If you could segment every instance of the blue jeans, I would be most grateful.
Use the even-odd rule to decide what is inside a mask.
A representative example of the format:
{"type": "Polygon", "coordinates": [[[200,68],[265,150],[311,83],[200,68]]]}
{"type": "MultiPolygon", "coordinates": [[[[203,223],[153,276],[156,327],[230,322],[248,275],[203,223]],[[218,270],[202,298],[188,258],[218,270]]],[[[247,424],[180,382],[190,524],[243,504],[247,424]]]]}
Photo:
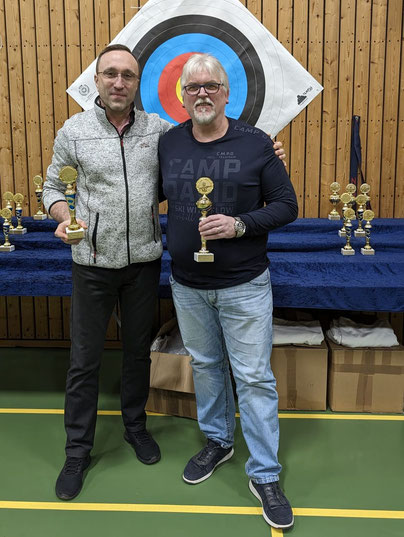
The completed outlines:
{"type": "Polygon", "coordinates": [[[272,293],[269,273],[267,269],[263,274],[247,283],[228,288],[215,290],[204,290],[183,286],[170,277],[171,287],[179,325],[185,347],[191,356],[200,429],[206,437],[217,442],[223,447],[233,446],[235,423],[235,405],[229,369],[230,362],[236,385],[242,430],[250,455],[246,465],[246,474],[257,483],[277,482],[281,468],[277,456],[279,440],[278,399],[275,379],[270,366],[270,357],[272,346],[272,293]]]}

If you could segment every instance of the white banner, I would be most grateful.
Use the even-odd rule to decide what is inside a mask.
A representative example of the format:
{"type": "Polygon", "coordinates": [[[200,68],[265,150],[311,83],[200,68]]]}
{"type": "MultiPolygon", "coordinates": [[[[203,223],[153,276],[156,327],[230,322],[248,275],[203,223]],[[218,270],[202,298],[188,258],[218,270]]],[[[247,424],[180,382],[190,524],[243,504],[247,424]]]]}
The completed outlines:
{"type": "MultiPolygon", "coordinates": [[[[187,117],[182,107],[178,81],[184,63],[192,52],[209,52],[220,60],[229,76],[230,88],[230,101],[225,113],[230,117],[238,118],[258,127],[274,136],[305,108],[322,90],[321,86],[238,0],[149,0],[114,39],[112,43],[126,44],[139,60],[142,75],[135,106],[150,112],[155,112],[173,123],[184,121],[187,117]]],[[[97,92],[94,81],[95,60],[67,90],[83,109],[92,108],[97,92]]]]}

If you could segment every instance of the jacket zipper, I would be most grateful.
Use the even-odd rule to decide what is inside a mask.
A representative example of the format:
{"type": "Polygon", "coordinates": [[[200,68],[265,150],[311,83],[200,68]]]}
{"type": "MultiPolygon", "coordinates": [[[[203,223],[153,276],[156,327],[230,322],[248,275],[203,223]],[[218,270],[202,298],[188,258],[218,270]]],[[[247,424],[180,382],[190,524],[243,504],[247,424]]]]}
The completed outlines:
{"type": "Polygon", "coordinates": [[[156,234],[156,228],[154,214],[154,208],[152,204],[151,209],[151,213],[153,229],[153,234],[154,242],[157,243],[156,234]]]}
{"type": "Polygon", "coordinates": [[[99,214],[97,211],[96,215],[96,219],[95,224],[92,235],[93,255],[93,261],[95,265],[96,263],[97,250],[96,248],[97,236],[97,232],[99,220],[99,214]]]}
{"type": "Polygon", "coordinates": [[[126,220],[127,228],[126,232],[127,244],[127,249],[128,265],[131,264],[130,252],[129,231],[129,193],[128,183],[127,176],[126,161],[125,157],[123,137],[123,132],[120,136],[121,153],[122,157],[125,184],[126,198],[126,220]]]}

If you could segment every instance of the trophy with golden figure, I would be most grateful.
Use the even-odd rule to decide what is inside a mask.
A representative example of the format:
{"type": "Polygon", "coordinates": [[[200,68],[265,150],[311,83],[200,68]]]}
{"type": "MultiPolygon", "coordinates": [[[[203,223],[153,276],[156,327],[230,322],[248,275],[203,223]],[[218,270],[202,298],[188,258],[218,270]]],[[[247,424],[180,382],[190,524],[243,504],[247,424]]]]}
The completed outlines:
{"type": "Polygon", "coordinates": [[[357,214],[358,226],[357,228],[354,232],[355,237],[364,237],[365,235],[365,231],[362,226],[363,218],[363,214],[366,206],[367,198],[366,200],[366,195],[362,194],[359,194],[356,198],[355,200],[357,205],[357,211],[356,209],[357,214]]]}
{"type": "MultiPolygon", "coordinates": [[[[12,203],[14,200],[14,195],[12,192],[8,191],[3,194],[3,199],[6,203],[6,208],[10,210],[11,211],[11,215],[13,214],[13,207],[12,203]]],[[[10,224],[9,229],[13,229],[12,218],[12,216],[11,216],[9,222],[10,224]]]]}
{"type": "MultiPolygon", "coordinates": [[[[196,184],[196,188],[199,194],[203,195],[197,200],[196,204],[197,208],[201,211],[201,216],[199,219],[200,221],[206,218],[207,214],[210,210],[212,206],[212,202],[207,196],[207,194],[211,193],[214,187],[214,183],[210,178],[206,177],[202,177],[197,180],[196,184]]],[[[206,243],[207,239],[201,236],[201,248],[198,252],[194,252],[194,260],[197,262],[214,262],[214,254],[208,251],[206,243]]]]}
{"type": "Polygon", "coordinates": [[[15,246],[9,242],[9,235],[12,212],[9,208],[6,207],[0,211],[0,216],[4,219],[3,224],[3,232],[5,240],[4,244],[0,245],[0,252],[11,252],[15,250],[15,246]]]}
{"type": "Polygon", "coordinates": [[[340,197],[338,193],[340,189],[340,184],[337,182],[333,182],[330,186],[331,192],[332,192],[329,198],[330,201],[333,207],[329,214],[328,215],[328,219],[331,220],[340,220],[340,215],[336,209],[337,204],[340,202],[340,197]]]}
{"type": "Polygon", "coordinates": [[[36,187],[35,192],[36,197],[37,201],[37,211],[35,215],[33,215],[33,219],[36,220],[43,220],[47,218],[46,214],[42,211],[42,199],[43,187],[42,189],[43,180],[42,176],[38,175],[36,175],[33,179],[33,181],[36,187]]]}
{"type": "Polygon", "coordinates": [[[75,208],[76,194],[75,185],[78,173],[76,169],[71,166],[64,166],[59,173],[59,178],[67,187],[64,194],[68,205],[71,221],[66,230],[67,240],[72,241],[83,238],[85,234],[84,230],[77,222],[75,214],[75,208]]]}
{"type": "Polygon", "coordinates": [[[347,192],[345,192],[341,195],[340,199],[343,204],[342,210],[343,224],[342,228],[338,231],[339,236],[341,237],[345,237],[346,235],[346,226],[345,211],[349,209],[349,203],[352,203],[352,194],[347,192]]]}
{"type": "Polygon", "coordinates": [[[351,208],[347,208],[344,213],[344,224],[346,232],[345,237],[346,235],[346,244],[341,249],[341,255],[355,255],[355,251],[350,243],[351,235],[352,224],[351,220],[355,217],[355,211],[351,208]]]}
{"type": "Polygon", "coordinates": [[[372,227],[370,223],[373,220],[374,216],[374,212],[371,210],[365,210],[363,214],[363,218],[366,222],[366,223],[364,227],[366,239],[364,240],[366,241],[365,246],[361,248],[361,254],[364,255],[374,255],[375,251],[370,244],[370,231],[372,227]]]}
{"type": "Polygon", "coordinates": [[[15,212],[17,219],[17,226],[10,229],[9,233],[12,234],[17,235],[21,235],[27,233],[27,229],[22,225],[22,211],[23,213],[22,204],[24,198],[23,194],[19,193],[16,193],[13,198],[16,205],[15,206],[15,212]]]}

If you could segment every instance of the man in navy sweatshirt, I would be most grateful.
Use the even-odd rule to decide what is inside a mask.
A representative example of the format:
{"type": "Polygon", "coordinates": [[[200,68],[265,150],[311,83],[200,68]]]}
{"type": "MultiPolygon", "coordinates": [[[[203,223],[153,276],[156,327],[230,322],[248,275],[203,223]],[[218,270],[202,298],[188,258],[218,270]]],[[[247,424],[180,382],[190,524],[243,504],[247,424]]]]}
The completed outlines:
{"type": "Polygon", "coordinates": [[[295,192],[282,162],[276,157],[271,139],[264,132],[241,121],[227,118],[224,110],[229,97],[228,76],[219,61],[209,54],[194,54],[185,64],[181,79],[183,103],[191,119],[170,130],[160,139],[159,154],[164,193],[168,201],[167,245],[172,259],[171,287],[180,329],[186,349],[191,354],[200,429],[207,438],[206,446],[188,461],[183,474],[184,482],[197,484],[210,477],[216,467],[232,457],[235,425],[235,405],[229,368],[230,363],[236,385],[242,430],[250,453],[246,466],[250,490],[262,503],[264,520],[273,527],[287,528],[293,525],[292,508],[278,484],[281,467],[278,461],[279,430],[276,382],[270,366],[272,342],[272,296],[266,244],[268,232],[295,220],[298,212],[295,192]],[[203,207],[211,213],[200,220],[203,207]]]}

